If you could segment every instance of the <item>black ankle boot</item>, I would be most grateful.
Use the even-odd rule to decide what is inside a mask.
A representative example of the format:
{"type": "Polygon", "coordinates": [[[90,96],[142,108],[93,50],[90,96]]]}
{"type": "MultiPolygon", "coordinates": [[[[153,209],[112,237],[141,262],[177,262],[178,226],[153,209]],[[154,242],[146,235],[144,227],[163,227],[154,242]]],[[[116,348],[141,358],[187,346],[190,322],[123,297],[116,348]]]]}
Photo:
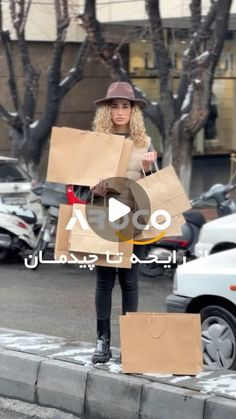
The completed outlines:
{"type": "Polygon", "coordinates": [[[104,363],[108,362],[112,355],[111,353],[110,346],[110,322],[109,318],[104,320],[98,320],[97,323],[97,336],[96,347],[94,353],[92,357],[92,362],[95,363],[104,363]]]}

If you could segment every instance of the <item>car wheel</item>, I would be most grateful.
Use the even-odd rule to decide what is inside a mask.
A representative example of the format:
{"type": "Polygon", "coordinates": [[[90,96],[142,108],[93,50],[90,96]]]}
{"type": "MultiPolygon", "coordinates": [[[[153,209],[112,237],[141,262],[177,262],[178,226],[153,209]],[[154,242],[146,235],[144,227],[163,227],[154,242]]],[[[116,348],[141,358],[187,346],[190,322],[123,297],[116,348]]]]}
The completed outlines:
{"type": "Polygon", "coordinates": [[[162,276],[165,272],[164,273],[164,268],[156,265],[157,264],[154,263],[150,264],[140,264],[139,267],[140,271],[144,276],[151,277],[162,276]]]}
{"type": "Polygon", "coordinates": [[[165,269],[163,265],[158,267],[156,263],[143,264],[143,263],[139,265],[140,272],[145,276],[155,278],[153,277],[164,276],[170,276],[172,277],[174,275],[175,267],[166,268],[165,269]]]}
{"type": "Polygon", "coordinates": [[[236,369],[236,318],[227,310],[218,306],[210,306],[205,308],[200,312],[201,316],[202,328],[203,356],[203,360],[204,364],[220,368],[232,369],[236,369]]]}
{"type": "Polygon", "coordinates": [[[0,261],[2,261],[6,259],[9,253],[8,249],[2,248],[0,248],[0,261]]]}

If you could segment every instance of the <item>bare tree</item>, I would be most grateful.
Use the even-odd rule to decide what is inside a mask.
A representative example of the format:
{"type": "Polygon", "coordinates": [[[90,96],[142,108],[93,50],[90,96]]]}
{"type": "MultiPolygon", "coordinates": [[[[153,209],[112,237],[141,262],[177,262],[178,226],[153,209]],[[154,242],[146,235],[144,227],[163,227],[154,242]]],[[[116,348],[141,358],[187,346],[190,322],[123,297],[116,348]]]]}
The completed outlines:
{"type": "Polygon", "coordinates": [[[64,78],[62,78],[61,71],[66,35],[70,20],[68,10],[68,0],[54,0],[56,24],[56,39],[53,45],[52,59],[47,79],[47,92],[45,103],[44,111],[39,120],[35,120],[35,114],[39,85],[40,73],[32,64],[29,50],[29,46],[25,36],[25,29],[32,0],[9,0],[11,21],[16,33],[16,42],[19,49],[24,78],[24,91],[19,90],[17,76],[15,70],[13,58],[12,42],[9,30],[3,29],[3,17],[2,0],[0,0],[0,33],[2,45],[4,50],[9,74],[8,83],[14,109],[14,113],[7,110],[1,102],[0,105],[0,114],[10,128],[10,135],[12,142],[12,146],[13,154],[19,158],[31,176],[37,178],[38,174],[38,167],[43,150],[48,140],[53,125],[55,124],[62,101],[65,96],[76,83],[82,79],[84,65],[86,61],[88,49],[88,43],[86,39],[80,46],[73,67],[64,78]]]}
{"type": "MultiPolygon", "coordinates": [[[[212,1],[207,15],[202,18],[201,7],[201,0],[191,0],[190,7],[191,13],[189,35],[189,44],[182,58],[182,69],[178,89],[178,94],[174,96],[173,87],[173,70],[170,55],[164,39],[164,33],[158,0],[145,0],[147,13],[149,18],[150,37],[152,42],[155,65],[160,82],[160,99],[158,103],[154,103],[147,99],[139,89],[135,88],[137,97],[145,98],[148,103],[145,114],[158,128],[162,139],[163,149],[163,165],[173,164],[186,190],[189,190],[191,176],[193,141],[196,134],[204,125],[208,116],[210,100],[215,69],[221,54],[227,29],[232,0],[218,0],[212,1]]],[[[97,55],[109,70],[110,75],[113,80],[122,80],[132,83],[128,74],[123,67],[121,58],[117,52],[116,46],[112,49],[102,34],[102,28],[96,17],[96,0],[85,0],[84,14],[80,16],[88,36],[89,41],[97,55]]]]}

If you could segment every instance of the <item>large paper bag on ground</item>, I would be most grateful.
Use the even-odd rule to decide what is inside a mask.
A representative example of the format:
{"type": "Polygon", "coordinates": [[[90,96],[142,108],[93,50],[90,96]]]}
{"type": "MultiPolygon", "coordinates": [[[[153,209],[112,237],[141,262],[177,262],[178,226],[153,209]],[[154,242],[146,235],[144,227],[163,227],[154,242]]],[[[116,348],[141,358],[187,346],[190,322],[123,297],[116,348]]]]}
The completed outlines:
{"type": "Polygon", "coordinates": [[[202,353],[200,316],[199,314],[145,313],[133,313],[132,315],[120,316],[120,329],[122,364],[122,371],[125,373],[158,373],[194,375],[200,372],[203,368],[202,353]]]}
{"type": "Polygon", "coordinates": [[[124,177],[126,174],[127,167],[133,144],[131,140],[125,139],[124,137],[110,134],[103,134],[95,132],[66,128],[53,127],[51,136],[49,154],[47,177],[47,181],[69,184],[75,184],[80,185],[93,186],[99,182],[101,178],[106,178],[119,176],[124,177]]]}
{"type": "MultiPolygon", "coordinates": [[[[87,252],[69,251],[69,241],[70,231],[66,229],[66,225],[67,226],[72,216],[72,212],[73,208],[71,205],[62,204],[59,208],[58,224],[57,225],[56,239],[54,253],[54,259],[59,260],[62,256],[70,262],[74,262],[74,258],[70,255],[75,255],[80,261],[85,256],[92,252],[85,253],[87,252]]],[[[122,262],[117,263],[118,259],[116,255],[110,255],[108,264],[107,259],[107,255],[101,254],[98,255],[98,259],[95,263],[95,265],[102,266],[106,266],[126,268],[131,268],[132,265],[130,259],[132,255],[133,251],[133,245],[129,243],[125,242],[119,242],[119,252],[123,252],[122,262]]]]}
{"type": "MultiPolygon", "coordinates": [[[[186,194],[179,180],[173,167],[171,165],[139,180],[136,183],[140,185],[145,191],[149,199],[151,208],[151,215],[158,209],[165,210],[173,217],[182,213],[191,207],[190,203],[186,194]]],[[[138,206],[141,210],[143,203],[143,201],[138,189],[135,188],[135,183],[131,184],[131,189],[138,206]]],[[[160,221],[162,220],[160,216],[160,221]]]]}

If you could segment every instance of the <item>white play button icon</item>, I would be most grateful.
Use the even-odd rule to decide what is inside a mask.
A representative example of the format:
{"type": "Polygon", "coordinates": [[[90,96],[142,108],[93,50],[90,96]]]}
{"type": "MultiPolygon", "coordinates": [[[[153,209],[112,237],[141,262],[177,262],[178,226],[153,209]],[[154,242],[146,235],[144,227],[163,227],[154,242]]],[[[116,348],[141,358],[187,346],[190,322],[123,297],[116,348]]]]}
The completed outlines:
{"type": "Polygon", "coordinates": [[[108,202],[108,214],[109,222],[113,222],[124,216],[129,213],[130,213],[131,209],[126,205],[114,198],[110,198],[108,202]]]}
{"type": "Polygon", "coordinates": [[[143,207],[147,214],[151,214],[151,208],[148,196],[143,188],[136,182],[129,178],[119,177],[106,178],[105,181],[109,186],[107,195],[103,198],[104,200],[102,206],[101,199],[103,197],[98,197],[98,205],[97,205],[95,196],[94,205],[92,201],[90,205],[85,205],[86,218],[90,228],[94,231],[96,235],[109,242],[123,241],[123,236],[127,241],[135,239],[135,234],[138,235],[146,226],[144,216],[141,220],[140,228],[134,228],[133,222],[135,218],[132,215],[132,207],[136,210],[136,200],[132,192],[135,184],[135,196],[140,196],[139,201],[143,202],[143,207]],[[127,202],[123,199],[126,195],[130,199],[127,202]],[[117,231],[122,234],[118,236],[117,231]],[[125,192],[123,197],[122,194],[123,190],[125,192]]]}

